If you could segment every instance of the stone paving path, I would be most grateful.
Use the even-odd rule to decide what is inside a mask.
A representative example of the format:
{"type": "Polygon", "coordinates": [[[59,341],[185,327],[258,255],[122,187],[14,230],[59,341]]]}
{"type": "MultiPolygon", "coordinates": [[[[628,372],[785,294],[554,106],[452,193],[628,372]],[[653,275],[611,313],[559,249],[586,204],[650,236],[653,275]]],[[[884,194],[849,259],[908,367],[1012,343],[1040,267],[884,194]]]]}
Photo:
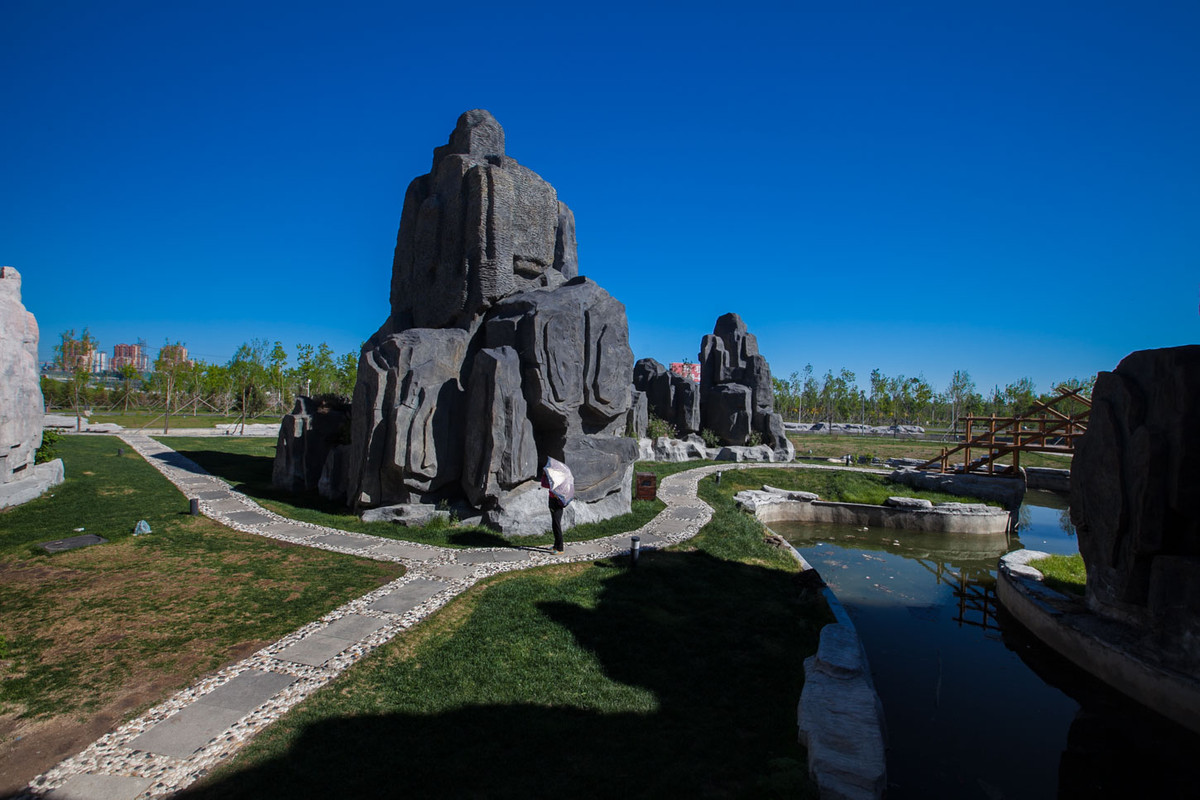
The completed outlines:
{"type": "Polygon", "coordinates": [[[630,536],[637,535],[643,548],[659,548],[692,538],[712,517],[712,509],[695,495],[700,478],[715,471],[765,465],[732,463],[698,468],[663,478],[657,495],[668,507],[639,530],[587,542],[567,543],[565,554],[557,555],[545,547],[470,549],[444,548],[337,530],[284,518],[262,508],[179,453],[144,434],[126,432],[120,436],[187,495],[199,499],[202,513],[233,529],[301,545],[404,564],[406,575],[346,604],[238,662],[205,677],[36,778],[19,798],[53,798],[57,800],[140,800],[165,796],[186,787],[233,754],[250,738],[371,651],[418,622],[484,577],[507,571],[563,562],[589,561],[630,552],[630,536]]]}

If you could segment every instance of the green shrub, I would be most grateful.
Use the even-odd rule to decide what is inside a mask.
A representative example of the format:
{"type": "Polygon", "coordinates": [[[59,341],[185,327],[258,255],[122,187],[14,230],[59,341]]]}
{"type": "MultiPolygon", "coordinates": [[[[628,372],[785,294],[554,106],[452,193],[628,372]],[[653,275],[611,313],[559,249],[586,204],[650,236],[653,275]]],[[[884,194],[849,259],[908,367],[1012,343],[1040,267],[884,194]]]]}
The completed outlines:
{"type": "Polygon", "coordinates": [[[761,432],[752,430],[747,437],[747,446],[755,447],[761,445],[763,441],[761,432]]]}
{"type": "Polygon", "coordinates": [[[709,428],[705,428],[700,431],[700,435],[704,442],[706,447],[713,448],[721,447],[723,444],[718,434],[709,428]]]}
{"type": "Polygon", "coordinates": [[[667,421],[660,418],[650,413],[647,428],[647,436],[652,439],[656,439],[663,436],[670,438],[677,438],[678,434],[674,425],[667,421]]]}
{"type": "Polygon", "coordinates": [[[62,433],[56,430],[50,429],[43,430],[42,442],[35,454],[35,464],[45,463],[54,459],[57,457],[56,447],[62,437],[62,433]]]}

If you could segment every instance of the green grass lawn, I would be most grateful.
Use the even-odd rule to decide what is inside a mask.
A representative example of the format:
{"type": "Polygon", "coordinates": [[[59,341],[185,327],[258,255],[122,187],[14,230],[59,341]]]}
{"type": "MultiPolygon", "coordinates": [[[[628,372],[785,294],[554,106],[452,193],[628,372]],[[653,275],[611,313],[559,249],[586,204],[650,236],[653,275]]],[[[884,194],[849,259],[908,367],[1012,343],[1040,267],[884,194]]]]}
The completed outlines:
{"type": "Polygon", "coordinates": [[[38,500],[0,512],[0,765],[0,775],[33,774],[52,765],[22,761],[21,752],[45,730],[78,730],[80,749],[114,723],[191,683],[195,678],[242,656],[403,573],[396,565],[285,544],[229,530],[205,518],[189,516],[185,496],[126,445],[123,457],[116,454],[123,443],[114,437],[67,436],[56,447],[65,464],[67,481],[38,500]],[[110,542],[50,556],[35,543],[94,532],[110,542]],[[152,534],[132,537],[133,526],[142,518],[151,525],[152,534]],[[99,731],[89,727],[96,718],[104,720],[99,731]]]}
{"type": "MultiPolygon", "coordinates": [[[[363,522],[344,505],[322,498],[316,491],[298,494],[282,491],[272,486],[271,479],[276,443],[274,439],[250,437],[182,437],[157,437],[159,441],[193,460],[208,472],[225,480],[266,508],[285,517],[338,529],[403,540],[448,547],[484,547],[546,545],[553,541],[552,535],[506,537],[485,527],[436,524],[420,528],[410,528],[387,522],[363,522]]],[[[565,541],[585,541],[637,529],[654,517],[665,506],[659,501],[634,501],[631,513],[609,520],[575,526],[564,533],[565,541]]],[[[660,476],[708,462],[695,462],[688,464],[637,464],[637,471],[652,471],[660,476]]]]}
{"type": "MultiPolygon", "coordinates": [[[[935,442],[879,436],[860,436],[841,434],[789,433],[788,437],[795,446],[797,456],[809,456],[827,458],[839,458],[849,453],[857,457],[865,455],[882,459],[895,458],[913,458],[930,459],[940,456],[943,448],[953,448],[957,442],[935,442]]],[[[1070,469],[1071,457],[1044,453],[1023,453],[1019,461],[1023,467],[1045,467],[1070,469]]],[[[962,464],[962,457],[959,453],[957,463],[962,464]]],[[[980,455],[973,450],[973,457],[980,455]]]]}
{"type": "Polygon", "coordinates": [[[1061,592],[1081,596],[1085,596],[1086,580],[1086,568],[1082,557],[1079,553],[1068,556],[1060,555],[1054,555],[1033,562],[1031,566],[1042,572],[1044,576],[1044,583],[1051,588],[1061,592]]]}
{"type": "MultiPolygon", "coordinates": [[[[719,487],[705,479],[700,492],[717,509],[713,520],[696,538],[663,552],[646,552],[635,570],[623,559],[556,566],[503,575],[485,581],[351,669],[258,736],[234,760],[183,796],[201,798],[329,796],[376,797],[400,792],[412,797],[816,797],[796,735],[795,707],[803,682],[802,659],[814,652],[820,627],[831,619],[820,598],[803,590],[793,557],[765,543],[763,527],[733,506],[731,480],[719,487]]],[[[658,465],[664,473],[693,465],[658,465]]]]}

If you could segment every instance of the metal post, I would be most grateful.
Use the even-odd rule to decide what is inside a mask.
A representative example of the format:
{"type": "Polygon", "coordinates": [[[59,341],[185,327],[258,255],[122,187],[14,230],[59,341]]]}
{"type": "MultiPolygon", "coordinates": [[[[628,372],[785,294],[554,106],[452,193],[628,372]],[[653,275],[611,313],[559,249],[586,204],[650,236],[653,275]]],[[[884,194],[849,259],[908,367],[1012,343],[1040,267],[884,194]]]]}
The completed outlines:
{"type": "Polygon", "coordinates": [[[640,539],[637,535],[631,537],[631,550],[630,554],[631,560],[630,564],[632,568],[637,566],[640,553],[640,539]]]}
{"type": "Polygon", "coordinates": [[[718,471],[715,475],[714,480],[717,485],[720,485],[722,480],[723,471],[718,471]]]}
{"type": "Polygon", "coordinates": [[[118,448],[117,451],[117,456],[122,458],[123,454],[123,448],[118,448]]]}
{"type": "Polygon", "coordinates": [[[190,514],[193,516],[199,516],[199,502],[198,498],[190,498],[189,502],[190,510],[190,514]]]}

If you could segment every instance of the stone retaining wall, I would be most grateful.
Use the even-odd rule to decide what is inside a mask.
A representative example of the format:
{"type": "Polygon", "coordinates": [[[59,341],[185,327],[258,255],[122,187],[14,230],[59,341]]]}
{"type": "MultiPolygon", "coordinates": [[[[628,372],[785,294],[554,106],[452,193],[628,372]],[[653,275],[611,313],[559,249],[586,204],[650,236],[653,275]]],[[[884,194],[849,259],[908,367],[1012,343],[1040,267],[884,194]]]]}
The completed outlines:
{"type": "Polygon", "coordinates": [[[1200,734],[1200,679],[1161,664],[1161,655],[1153,645],[1147,646],[1144,634],[1133,627],[1089,611],[1083,599],[1070,597],[1044,586],[1042,573],[1036,569],[1036,561],[1049,555],[1041,551],[1018,550],[1001,558],[997,582],[997,596],[1000,604],[1041,641],[1079,667],[1142,704],[1200,734]]]}
{"type": "Polygon", "coordinates": [[[843,524],[853,526],[978,535],[1003,535],[1008,531],[1012,518],[1009,512],[995,507],[961,504],[942,504],[928,508],[899,508],[875,505],[809,500],[788,499],[787,495],[765,492],[740,492],[737,497],[739,505],[755,514],[758,519],[766,524],[785,521],[809,523],[843,524]]]}
{"type": "Polygon", "coordinates": [[[1027,467],[1023,469],[1026,474],[1026,482],[1027,488],[1053,491],[1069,495],[1071,469],[1062,469],[1038,467],[1027,467]]]}

